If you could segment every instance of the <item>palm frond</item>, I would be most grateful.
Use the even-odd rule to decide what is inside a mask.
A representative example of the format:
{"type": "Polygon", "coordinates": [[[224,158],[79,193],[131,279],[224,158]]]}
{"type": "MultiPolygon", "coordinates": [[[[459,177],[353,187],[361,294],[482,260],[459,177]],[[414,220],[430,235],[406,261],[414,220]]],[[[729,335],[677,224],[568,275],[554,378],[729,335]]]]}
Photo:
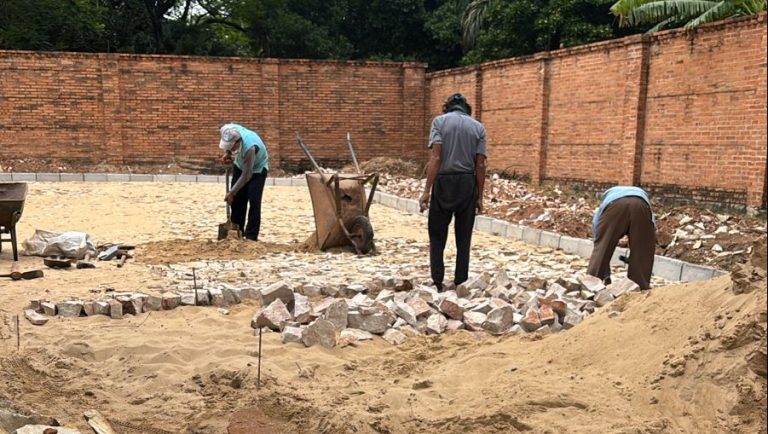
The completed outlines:
{"type": "Polygon", "coordinates": [[[660,22],[647,31],[647,33],[653,33],[667,28],[667,26],[676,22],[676,17],[670,17],[660,22]]]}
{"type": "Polygon", "coordinates": [[[463,37],[464,45],[468,48],[472,47],[476,41],[483,24],[485,15],[494,0],[473,0],[466,8],[462,19],[463,37]]]}
{"type": "Polygon", "coordinates": [[[705,13],[719,4],[721,2],[704,0],[659,0],[643,4],[630,12],[627,17],[627,21],[633,25],[655,23],[662,21],[668,18],[674,17],[680,21],[688,21],[697,17],[705,13]]]}
{"type": "Polygon", "coordinates": [[[699,26],[699,25],[728,18],[737,14],[738,12],[736,8],[731,1],[722,0],[717,5],[695,18],[689,21],[685,26],[687,28],[691,28],[699,26]]]}

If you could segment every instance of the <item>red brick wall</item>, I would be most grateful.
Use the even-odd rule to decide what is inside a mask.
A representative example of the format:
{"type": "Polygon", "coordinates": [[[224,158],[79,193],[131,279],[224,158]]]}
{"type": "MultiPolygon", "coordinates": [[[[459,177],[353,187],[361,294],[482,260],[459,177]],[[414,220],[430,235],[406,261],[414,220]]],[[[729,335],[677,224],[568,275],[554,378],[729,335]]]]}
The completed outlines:
{"type": "Polygon", "coordinates": [[[425,135],[425,64],[378,62],[348,62],[98,54],[48,53],[0,51],[0,159],[23,156],[53,160],[123,164],[150,164],[183,161],[210,166],[218,154],[218,128],[225,122],[236,121],[260,133],[269,147],[272,167],[308,165],[295,140],[295,133],[300,132],[318,160],[324,163],[346,163],[351,161],[345,140],[346,132],[350,132],[361,160],[381,156],[417,157],[425,135]]]}
{"type": "Polygon", "coordinates": [[[681,200],[743,206],[765,207],[766,187],[766,13],[757,16],[710,24],[688,33],[679,29],[650,35],[640,35],[516,59],[493,62],[473,67],[426,74],[430,90],[428,120],[439,112],[439,102],[455,90],[466,93],[478,109],[474,115],[488,127],[490,168],[527,175],[535,181],[564,181],[595,185],[635,184],[648,188],[652,193],[681,200]]]}

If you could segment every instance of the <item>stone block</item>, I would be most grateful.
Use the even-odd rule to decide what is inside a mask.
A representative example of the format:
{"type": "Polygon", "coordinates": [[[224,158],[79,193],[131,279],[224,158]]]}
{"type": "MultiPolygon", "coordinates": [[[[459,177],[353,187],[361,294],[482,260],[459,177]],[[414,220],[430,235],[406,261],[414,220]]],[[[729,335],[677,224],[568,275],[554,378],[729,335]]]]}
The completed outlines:
{"type": "Polygon", "coordinates": [[[533,332],[541,327],[541,321],[539,317],[538,310],[535,308],[530,308],[526,313],[523,318],[519,323],[519,324],[525,331],[529,332],[533,332]]]}
{"type": "Polygon", "coordinates": [[[416,326],[417,322],[416,313],[411,306],[404,302],[395,302],[393,310],[395,314],[407,322],[410,326],[416,326]]]}
{"type": "Polygon", "coordinates": [[[84,173],[84,181],[87,182],[105,182],[109,179],[107,179],[107,174],[101,173],[84,173]]]}
{"type": "Polygon", "coordinates": [[[83,433],[79,430],[74,428],[67,428],[59,426],[53,426],[38,424],[30,424],[22,426],[14,431],[15,434],[40,434],[48,432],[54,432],[57,434],[79,434],[83,433]]]}
{"type": "Polygon", "coordinates": [[[662,256],[657,255],[655,256],[652,273],[655,275],[671,281],[680,281],[682,276],[683,261],[662,256]]]}
{"type": "Polygon", "coordinates": [[[639,290],[639,286],[633,281],[627,277],[625,277],[611,283],[607,288],[607,289],[616,299],[627,292],[639,290]]]}
{"type": "Polygon", "coordinates": [[[307,184],[306,178],[302,178],[290,178],[290,185],[293,186],[306,186],[307,184]]]}
{"type": "MultiPolygon", "coordinates": [[[[268,177],[266,180],[265,185],[268,186],[274,186],[275,184],[275,178],[271,177],[268,177]]],[[[219,176],[219,183],[224,183],[225,181],[225,177],[221,176],[219,176]]]]}
{"type": "Polygon", "coordinates": [[[555,249],[559,249],[561,235],[553,232],[542,231],[540,237],[540,241],[539,245],[545,247],[555,249]]]}
{"type": "Polygon", "coordinates": [[[567,305],[565,301],[553,299],[541,298],[538,300],[540,306],[550,306],[555,313],[561,318],[565,316],[567,311],[567,305]]]}
{"type": "Polygon", "coordinates": [[[599,307],[602,307],[610,303],[614,300],[614,297],[608,289],[605,289],[595,294],[594,299],[595,304],[599,307]]]}
{"type": "Polygon", "coordinates": [[[491,233],[493,219],[486,216],[478,215],[480,216],[476,216],[475,221],[476,226],[475,229],[480,232],[487,233],[491,233]]]}
{"type": "Polygon", "coordinates": [[[294,293],[292,288],[284,281],[280,281],[260,290],[260,297],[262,306],[266,306],[272,303],[277,298],[281,299],[290,311],[294,306],[294,293]]]}
{"type": "Polygon", "coordinates": [[[153,182],[154,178],[152,174],[130,174],[129,179],[132,182],[153,182]]]}
{"type": "Polygon", "coordinates": [[[36,176],[36,180],[39,182],[58,182],[62,179],[61,178],[59,173],[37,173],[36,176]]]}
{"type": "Polygon", "coordinates": [[[64,302],[56,303],[56,309],[59,315],[65,317],[79,317],[82,312],[83,308],[83,301],[66,301],[64,302]]]}
{"type": "Polygon", "coordinates": [[[427,318],[425,330],[427,334],[442,334],[446,329],[448,324],[448,320],[440,313],[433,313],[427,318]]]}
{"type": "Polygon", "coordinates": [[[504,237],[506,236],[507,230],[508,222],[502,220],[496,219],[492,219],[491,224],[490,232],[492,235],[504,237]]]}
{"type": "Polygon", "coordinates": [[[467,330],[474,331],[483,331],[483,323],[486,321],[487,317],[485,314],[478,312],[473,312],[464,312],[462,320],[464,323],[467,330]]]}
{"type": "Polygon", "coordinates": [[[180,296],[180,304],[186,306],[193,306],[197,305],[195,291],[183,291],[179,294],[180,296]]]}
{"type": "Polygon", "coordinates": [[[419,208],[419,204],[417,200],[406,199],[405,204],[405,211],[409,213],[416,214],[420,212],[419,208]]]}
{"type": "Polygon", "coordinates": [[[464,308],[459,305],[457,300],[445,298],[438,305],[438,310],[444,314],[450,319],[457,320],[463,320],[464,308]]]}
{"type": "Polygon", "coordinates": [[[574,310],[568,309],[566,314],[563,320],[563,328],[567,330],[574,327],[578,324],[583,320],[583,314],[580,312],[574,310]]]}
{"type": "Polygon", "coordinates": [[[612,255],[610,263],[611,266],[618,266],[626,268],[626,264],[618,258],[621,256],[627,256],[629,252],[628,248],[617,247],[612,255]]]}
{"type": "Polygon", "coordinates": [[[593,241],[585,239],[580,239],[578,243],[577,250],[576,254],[584,258],[590,258],[592,253],[593,247],[593,241]]]}
{"type": "Polygon", "coordinates": [[[60,180],[63,182],[81,182],[85,180],[83,174],[81,173],[61,173],[60,176],[60,180]]]}
{"type": "Polygon", "coordinates": [[[546,325],[548,326],[558,322],[558,317],[552,308],[552,306],[547,304],[542,304],[538,310],[539,320],[542,325],[546,325]]]}
{"type": "Polygon", "coordinates": [[[119,174],[109,173],[107,174],[106,174],[108,183],[109,182],[129,182],[130,180],[130,175],[128,174],[119,174]]]}
{"type": "MultiPolygon", "coordinates": [[[[177,307],[182,304],[180,295],[176,293],[169,292],[162,295],[162,306],[164,310],[171,310],[177,307]]],[[[194,303],[194,298],[192,300],[194,303]]]]}
{"type": "Polygon", "coordinates": [[[175,176],[175,182],[191,182],[193,183],[197,181],[197,176],[195,175],[182,174],[178,174],[176,175],[175,176]]]}
{"type": "Polygon", "coordinates": [[[57,312],[56,304],[51,302],[41,302],[40,305],[43,310],[43,314],[50,316],[54,316],[58,313],[57,312]]]}
{"type": "Polygon", "coordinates": [[[147,295],[144,299],[142,308],[143,312],[158,311],[162,310],[163,306],[163,299],[161,296],[153,295],[147,295]]]}
{"type": "Polygon", "coordinates": [[[408,304],[413,310],[417,320],[424,319],[432,315],[432,310],[427,302],[422,298],[417,296],[411,299],[408,304]]]}
{"type": "Polygon", "coordinates": [[[241,301],[242,289],[240,288],[221,287],[222,296],[224,300],[224,306],[230,306],[235,304],[239,304],[241,301]]]}
{"type": "Polygon", "coordinates": [[[372,340],[374,335],[369,332],[364,330],[351,328],[348,328],[340,332],[340,338],[345,338],[349,336],[354,336],[356,341],[372,340]]]}
{"type": "Polygon", "coordinates": [[[176,181],[176,177],[175,175],[167,174],[156,174],[158,175],[153,175],[153,181],[156,182],[171,182],[171,183],[176,181]]]}
{"type": "Polygon", "coordinates": [[[395,329],[388,329],[382,336],[382,338],[392,345],[399,345],[405,342],[407,339],[406,335],[400,331],[395,329]]]}
{"type": "Polygon", "coordinates": [[[123,307],[122,303],[116,300],[109,300],[110,314],[109,314],[112,319],[122,319],[123,317],[123,307]]]}
{"type": "Polygon", "coordinates": [[[515,240],[523,240],[523,228],[525,227],[516,224],[508,223],[505,236],[508,238],[515,240]]]}
{"type": "Polygon", "coordinates": [[[513,324],[513,318],[515,311],[511,306],[507,305],[502,307],[491,310],[487,315],[486,319],[482,324],[482,328],[494,334],[500,334],[506,332],[513,324]]]}
{"type": "Polygon", "coordinates": [[[522,235],[522,241],[528,244],[535,245],[540,245],[540,239],[542,231],[541,230],[528,227],[524,227],[522,235]]]}
{"type": "Polygon", "coordinates": [[[210,296],[211,304],[214,306],[220,307],[225,305],[223,292],[220,288],[216,287],[208,287],[207,290],[210,296]]]}
{"type": "Polygon", "coordinates": [[[83,311],[86,316],[93,316],[94,314],[94,303],[91,301],[87,301],[83,302],[83,311]]]}
{"type": "Polygon", "coordinates": [[[0,173],[0,182],[12,182],[13,180],[13,174],[11,173],[0,173]]]}
{"type": "Polygon", "coordinates": [[[261,309],[253,318],[251,322],[251,327],[255,329],[266,327],[272,330],[280,330],[286,322],[291,321],[291,315],[283,302],[279,299],[275,299],[271,304],[261,309]]]}
{"type": "Polygon", "coordinates": [[[687,263],[683,263],[682,268],[680,281],[685,282],[705,280],[715,277],[715,269],[709,267],[691,264],[687,263]]]}
{"type": "Polygon", "coordinates": [[[38,313],[32,309],[25,309],[24,314],[25,318],[33,325],[44,325],[48,322],[49,318],[43,315],[38,313]]]}
{"type": "Polygon", "coordinates": [[[331,323],[337,331],[340,331],[347,327],[348,323],[347,317],[349,312],[349,308],[346,300],[338,299],[329,305],[323,314],[323,318],[331,323]]]}
{"type": "Polygon", "coordinates": [[[347,316],[348,327],[367,331],[373,334],[382,334],[388,330],[391,318],[389,315],[383,313],[365,314],[361,314],[360,312],[352,311],[347,316]]]}
{"type": "Polygon", "coordinates": [[[304,330],[300,327],[286,326],[282,332],[282,344],[291,343],[303,343],[303,334],[304,330]]]}
{"type": "Polygon", "coordinates": [[[218,183],[219,181],[219,176],[213,175],[197,175],[196,181],[199,183],[218,183]]]}
{"type": "Polygon", "coordinates": [[[103,315],[110,316],[110,305],[109,301],[105,300],[98,300],[93,302],[93,315],[103,315]]]}
{"type": "Polygon", "coordinates": [[[576,276],[576,278],[581,285],[581,288],[588,291],[593,293],[597,293],[605,289],[605,286],[602,279],[589,275],[581,273],[576,276]]]}
{"type": "Polygon", "coordinates": [[[574,237],[566,236],[560,236],[559,246],[560,250],[568,254],[574,254],[572,255],[578,254],[579,248],[579,239],[574,237]]]}
{"type": "Polygon", "coordinates": [[[310,347],[318,344],[326,348],[333,348],[336,344],[336,330],[333,324],[329,321],[322,319],[318,319],[307,326],[304,330],[302,336],[302,341],[306,347],[310,347]]]}
{"type": "Polygon", "coordinates": [[[300,324],[307,324],[315,318],[313,314],[312,307],[308,297],[299,293],[295,294],[294,303],[293,315],[294,321],[300,324]]]}
{"type": "Polygon", "coordinates": [[[137,293],[132,295],[130,299],[132,306],[133,313],[137,315],[144,312],[144,302],[147,296],[144,294],[137,293]]]}
{"type": "Polygon", "coordinates": [[[34,173],[12,173],[12,181],[15,182],[32,182],[36,181],[36,174],[34,173]]]}

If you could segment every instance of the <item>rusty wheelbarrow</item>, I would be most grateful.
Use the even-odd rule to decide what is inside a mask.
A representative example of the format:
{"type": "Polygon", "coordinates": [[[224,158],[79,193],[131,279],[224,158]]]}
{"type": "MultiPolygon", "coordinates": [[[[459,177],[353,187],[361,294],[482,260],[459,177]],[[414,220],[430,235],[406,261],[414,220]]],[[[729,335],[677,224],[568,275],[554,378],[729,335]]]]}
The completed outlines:
{"type": "Polygon", "coordinates": [[[368,216],[369,211],[379,178],[378,174],[364,174],[360,170],[349,134],[347,134],[347,142],[358,174],[329,174],[320,167],[312,156],[308,147],[297,133],[296,137],[299,145],[317,172],[305,174],[313,207],[318,245],[322,251],[334,247],[351,245],[358,255],[367,254],[373,249],[373,229],[368,216]],[[371,183],[370,191],[366,197],[365,185],[371,183]]]}
{"type": "Polygon", "coordinates": [[[11,243],[12,247],[14,261],[18,261],[17,238],[15,226],[21,217],[24,208],[24,204],[28,189],[26,183],[0,183],[0,251],[1,253],[3,243],[11,243]],[[3,233],[10,234],[10,238],[3,238],[3,233]]]}

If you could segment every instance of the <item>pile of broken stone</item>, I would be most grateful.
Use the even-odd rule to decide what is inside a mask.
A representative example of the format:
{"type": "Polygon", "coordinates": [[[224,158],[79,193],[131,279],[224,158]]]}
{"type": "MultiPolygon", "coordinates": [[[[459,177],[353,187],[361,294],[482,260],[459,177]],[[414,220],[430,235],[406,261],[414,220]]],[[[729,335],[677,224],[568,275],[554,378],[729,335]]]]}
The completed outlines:
{"type": "Polygon", "coordinates": [[[304,287],[294,288],[283,280],[259,291],[262,307],[253,317],[250,325],[257,330],[281,331],[283,343],[299,343],[308,347],[318,344],[324,347],[346,346],[359,341],[372,339],[376,334],[394,346],[405,342],[409,336],[442,334],[448,330],[464,329],[475,332],[485,332],[496,335],[536,332],[556,332],[573,328],[586,316],[624,294],[640,288],[626,277],[607,286],[599,279],[582,273],[572,277],[561,277],[551,282],[541,278],[519,281],[512,280],[503,269],[493,277],[488,273],[482,273],[455,287],[439,293],[435,287],[424,284],[415,286],[408,280],[375,281],[368,285],[350,285],[342,288],[337,297],[323,297],[313,286],[309,294],[304,287]]]}

